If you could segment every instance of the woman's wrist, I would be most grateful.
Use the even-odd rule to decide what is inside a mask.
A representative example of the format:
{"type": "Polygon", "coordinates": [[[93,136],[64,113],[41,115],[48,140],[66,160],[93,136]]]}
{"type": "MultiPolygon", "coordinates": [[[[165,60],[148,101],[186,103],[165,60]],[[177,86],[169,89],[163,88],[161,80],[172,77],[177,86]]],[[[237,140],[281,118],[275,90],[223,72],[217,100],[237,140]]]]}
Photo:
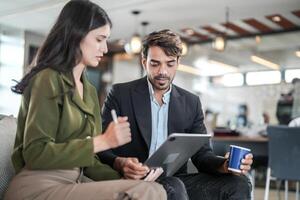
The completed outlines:
{"type": "Polygon", "coordinates": [[[93,138],[94,153],[96,153],[107,150],[111,148],[107,141],[106,136],[103,134],[96,136],[93,138]]]}

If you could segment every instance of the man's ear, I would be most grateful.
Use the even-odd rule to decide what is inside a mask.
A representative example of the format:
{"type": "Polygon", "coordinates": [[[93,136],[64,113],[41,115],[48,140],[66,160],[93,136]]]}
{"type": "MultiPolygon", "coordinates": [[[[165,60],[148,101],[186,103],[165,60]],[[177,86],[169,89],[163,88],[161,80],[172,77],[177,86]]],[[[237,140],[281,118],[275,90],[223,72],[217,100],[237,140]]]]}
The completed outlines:
{"type": "Polygon", "coordinates": [[[147,59],[146,58],[142,56],[142,58],[141,62],[144,69],[145,71],[146,69],[146,65],[147,59]]]}

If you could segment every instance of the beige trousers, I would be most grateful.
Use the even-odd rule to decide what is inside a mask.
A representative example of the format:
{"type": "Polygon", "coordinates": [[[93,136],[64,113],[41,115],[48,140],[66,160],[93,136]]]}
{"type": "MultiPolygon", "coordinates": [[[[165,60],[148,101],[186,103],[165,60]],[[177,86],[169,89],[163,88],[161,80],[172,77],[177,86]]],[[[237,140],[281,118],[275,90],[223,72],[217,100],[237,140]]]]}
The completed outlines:
{"type": "Polygon", "coordinates": [[[116,200],[127,199],[150,200],[160,200],[167,199],[167,195],[162,185],[154,182],[149,182],[133,180],[121,180],[103,181],[95,182],[80,176],[80,169],[68,170],[49,170],[45,171],[33,170],[28,170],[24,169],[14,177],[6,193],[5,200],[56,200],[116,200]]]}

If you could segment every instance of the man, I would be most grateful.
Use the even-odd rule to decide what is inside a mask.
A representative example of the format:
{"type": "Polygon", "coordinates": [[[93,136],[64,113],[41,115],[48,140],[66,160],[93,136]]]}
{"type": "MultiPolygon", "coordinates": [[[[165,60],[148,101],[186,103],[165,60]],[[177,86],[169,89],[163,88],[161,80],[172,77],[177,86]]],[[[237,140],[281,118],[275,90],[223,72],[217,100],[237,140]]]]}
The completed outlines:
{"type": "MultiPolygon", "coordinates": [[[[162,30],[148,35],[143,42],[142,59],[142,64],[147,74],[146,77],[131,82],[114,85],[105,102],[103,109],[103,129],[104,131],[112,119],[110,113],[111,109],[115,109],[120,116],[128,116],[132,135],[132,142],[114,150],[105,152],[101,154],[101,160],[110,165],[123,174],[125,178],[132,179],[140,179],[144,177],[148,168],[142,164],[167,138],[169,134],[177,132],[184,133],[199,133],[206,134],[206,129],[203,123],[203,115],[200,101],[197,96],[172,84],[180,59],[182,49],[182,45],[179,36],[169,30],[162,30]]],[[[182,180],[185,185],[187,191],[190,199],[250,199],[250,187],[248,179],[243,175],[237,176],[228,172],[227,167],[227,159],[214,155],[210,147],[204,146],[191,158],[193,163],[197,168],[200,173],[192,174],[187,174],[187,168],[186,164],[174,175],[182,180]]],[[[243,173],[249,172],[252,162],[252,155],[249,153],[243,161],[241,168],[243,173]]]]}

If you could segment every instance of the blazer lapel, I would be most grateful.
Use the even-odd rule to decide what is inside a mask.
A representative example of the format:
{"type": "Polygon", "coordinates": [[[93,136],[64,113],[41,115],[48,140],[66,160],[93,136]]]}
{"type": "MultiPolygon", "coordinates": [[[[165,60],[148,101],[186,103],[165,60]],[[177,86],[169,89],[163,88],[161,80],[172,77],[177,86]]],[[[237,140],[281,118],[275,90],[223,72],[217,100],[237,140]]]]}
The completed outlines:
{"type": "Polygon", "coordinates": [[[169,135],[179,130],[182,130],[182,123],[184,122],[185,108],[185,100],[184,96],[180,95],[180,94],[174,85],[173,84],[172,88],[169,106],[168,121],[168,135],[169,135]]]}
{"type": "Polygon", "coordinates": [[[152,131],[151,111],[151,107],[149,91],[146,78],[142,78],[138,83],[135,88],[133,88],[132,92],[132,96],[133,108],[138,126],[140,130],[141,134],[145,141],[149,149],[150,147],[152,131]]]}

